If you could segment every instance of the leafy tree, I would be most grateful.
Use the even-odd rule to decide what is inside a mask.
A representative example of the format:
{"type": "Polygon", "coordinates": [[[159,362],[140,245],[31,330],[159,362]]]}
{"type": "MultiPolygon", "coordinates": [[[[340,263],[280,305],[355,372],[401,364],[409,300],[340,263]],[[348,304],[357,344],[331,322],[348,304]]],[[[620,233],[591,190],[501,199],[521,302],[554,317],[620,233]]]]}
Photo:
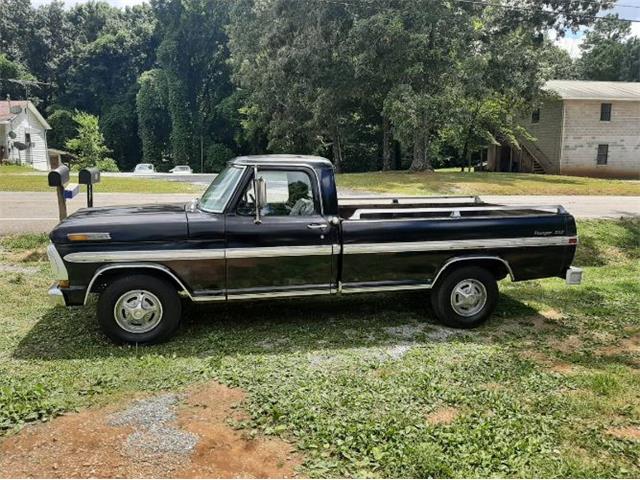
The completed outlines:
{"type": "Polygon", "coordinates": [[[227,162],[234,156],[234,152],[225,145],[223,144],[214,143],[207,148],[204,161],[205,172],[220,172],[225,167],[227,162]]]}
{"type": "Polygon", "coordinates": [[[586,33],[584,41],[581,45],[582,55],[577,64],[582,78],[589,80],[612,81],[640,81],[640,59],[638,61],[640,50],[638,37],[629,38],[631,30],[631,22],[620,20],[617,14],[606,16],[595,23],[594,27],[586,33]]]}
{"type": "Polygon", "coordinates": [[[47,117],[47,121],[50,125],[51,129],[47,134],[47,142],[49,147],[53,148],[62,149],[66,148],[66,142],[77,134],[77,125],[74,119],[74,112],[63,108],[58,108],[52,107],[53,112],[47,117]]]}
{"type": "Polygon", "coordinates": [[[85,112],[76,111],[73,118],[77,125],[77,136],[68,140],[65,145],[68,150],[76,155],[77,159],[74,163],[74,168],[78,169],[95,166],[102,171],[118,171],[118,168],[113,159],[106,157],[110,152],[104,143],[104,138],[100,130],[98,117],[85,112]]]}
{"type": "Polygon", "coordinates": [[[152,5],[158,21],[158,28],[162,39],[157,51],[158,62],[166,81],[166,98],[172,126],[170,135],[173,161],[177,164],[189,164],[195,169],[199,169],[201,156],[204,145],[217,141],[216,125],[219,119],[219,106],[232,92],[228,62],[227,38],[225,28],[228,21],[228,2],[213,0],[153,0],[152,5]]]}
{"type": "Polygon", "coordinates": [[[138,120],[138,134],[142,142],[143,162],[156,164],[161,160],[170,156],[170,150],[171,120],[167,105],[167,92],[166,79],[162,70],[154,69],[143,73],[139,80],[139,88],[136,98],[136,108],[138,120]]]}
{"type": "Polygon", "coordinates": [[[35,87],[37,88],[36,79],[24,66],[17,62],[9,60],[5,54],[0,53],[0,98],[5,99],[7,95],[14,99],[23,99],[28,92],[35,87]]]}

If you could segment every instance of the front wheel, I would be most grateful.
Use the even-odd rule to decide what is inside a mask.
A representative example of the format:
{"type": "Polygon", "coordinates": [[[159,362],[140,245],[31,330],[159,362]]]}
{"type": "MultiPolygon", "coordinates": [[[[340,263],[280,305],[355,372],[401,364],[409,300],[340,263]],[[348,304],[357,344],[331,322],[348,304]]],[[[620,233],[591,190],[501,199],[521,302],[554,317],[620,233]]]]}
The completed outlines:
{"type": "Polygon", "coordinates": [[[114,341],[120,343],[145,344],[152,344],[161,342],[169,338],[179,326],[181,314],[181,302],[175,287],[167,281],[148,275],[134,275],[119,277],[107,286],[100,296],[97,307],[98,320],[105,334],[114,341]]]}
{"type": "Polygon", "coordinates": [[[433,310],[440,321],[449,326],[457,328],[473,328],[486,321],[495,308],[499,294],[496,279],[492,273],[483,268],[470,266],[459,268],[448,273],[436,286],[431,295],[433,310]]]}

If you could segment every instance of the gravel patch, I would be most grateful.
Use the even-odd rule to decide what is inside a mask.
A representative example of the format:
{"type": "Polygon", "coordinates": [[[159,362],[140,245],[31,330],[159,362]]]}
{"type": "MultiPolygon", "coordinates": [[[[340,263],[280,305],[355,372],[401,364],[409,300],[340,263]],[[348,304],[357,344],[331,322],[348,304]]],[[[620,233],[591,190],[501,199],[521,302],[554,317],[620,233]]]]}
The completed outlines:
{"type": "Polygon", "coordinates": [[[452,337],[460,336],[466,333],[462,330],[439,326],[434,326],[433,329],[426,334],[427,338],[434,341],[445,341],[452,337]]]}
{"type": "Polygon", "coordinates": [[[400,339],[407,340],[412,340],[416,338],[416,336],[423,333],[425,329],[426,325],[424,324],[404,324],[404,325],[389,327],[385,327],[383,330],[389,335],[400,339]]]}
{"type": "Polygon", "coordinates": [[[137,401],[127,410],[112,415],[108,423],[114,426],[124,426],[126,425],[150,427],[159,424],[164,424],[176,419],[175,408],[179,398],[176,394],[167,394],[138,401],[137,401]]]}
{"type": "Polygon", "coordinates": [[[36,267],[29,267],[14,265],[4,264],[0,264],[0,272],[9,273],[32,274],[36,273],[40,270],[36,267]]]}
{"type": "Polygon", "coordinates": [[[180,397],[174,394],[168,394],[137,401],[127,410],[112,415],[107,423],[113,426],[134,426],[134,431],[128,437],[125,445],[127,453],[132,456],[138,455],[141,450],[147,454],[164,454],[169,453],[186,455],[193,451],[198,442],[198,436],[192,433],[178,429],[168,424],[176,419],[175,409],[180,397]]]}

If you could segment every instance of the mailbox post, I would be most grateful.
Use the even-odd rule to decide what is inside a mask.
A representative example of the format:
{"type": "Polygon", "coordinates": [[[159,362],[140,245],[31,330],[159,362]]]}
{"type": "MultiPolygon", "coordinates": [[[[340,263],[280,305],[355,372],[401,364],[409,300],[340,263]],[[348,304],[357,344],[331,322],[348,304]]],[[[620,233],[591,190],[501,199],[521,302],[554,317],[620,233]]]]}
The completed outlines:
{"type": "Polygon", "coordinates": [[[93,184],[100,183],[100,172],[98,168],[94,167],[90,167],[80,170],[79,175],[79,183],[86,185],[87,193],[87,206],[92,209],[93,205],[93,184]]]}
{"type": "Polygon", "coordinates": [[[62,220],[67,217],[67,213],[65,193],[65,186],[69,181],[70,177],[69,172],[69,167],[62,165],[48,173],[48,183],[50,187],[56,187],[58,207],[59,209],[59,219],[62,220]]]}

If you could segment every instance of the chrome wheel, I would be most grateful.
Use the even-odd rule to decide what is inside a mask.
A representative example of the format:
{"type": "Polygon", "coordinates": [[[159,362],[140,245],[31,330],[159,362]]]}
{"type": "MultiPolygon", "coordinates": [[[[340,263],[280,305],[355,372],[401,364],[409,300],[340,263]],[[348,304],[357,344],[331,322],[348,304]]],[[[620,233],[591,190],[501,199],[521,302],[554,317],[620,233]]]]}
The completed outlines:
{"type": "Polygon", "coordinates": [[[464,317],[470,317],[479,313],[485,306],[487,302],[487,291],[483,283],[475,279],[466,279],[461,281],[453,288],[450,299],[451,306],[455,313],[464,317]]]}
{"type": "Polygon", "coordinates": [[[127,332],[136,334],[145,333],[151,331],[161,322],[163,314],[162,304],[156,295],[146,290],[131,290],[120,296],[115,305],[114,310],[114,317],[118,326],[127,332]]]}

